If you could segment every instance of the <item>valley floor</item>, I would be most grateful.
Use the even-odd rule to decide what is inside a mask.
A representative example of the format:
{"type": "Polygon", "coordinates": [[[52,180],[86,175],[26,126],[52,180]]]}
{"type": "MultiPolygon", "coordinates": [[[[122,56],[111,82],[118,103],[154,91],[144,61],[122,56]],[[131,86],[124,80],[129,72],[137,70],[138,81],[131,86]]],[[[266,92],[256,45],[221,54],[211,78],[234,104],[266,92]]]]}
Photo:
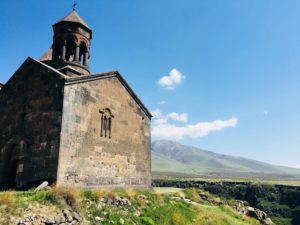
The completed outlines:
{"type": "Polygon", "coordinates": [[[248,182],[277,185],[300,186],[300,176],[291,175],[287,176],[284,176],[276,174],[241,173],[231,173],[233,174],[225,173],[222,174],[220,173],[194,174],[181,173],[167,172],[152,171],[152,175],[153,179],[186,179],[203,181],[208,182],[243,182],[250,183],[248,182]]]}

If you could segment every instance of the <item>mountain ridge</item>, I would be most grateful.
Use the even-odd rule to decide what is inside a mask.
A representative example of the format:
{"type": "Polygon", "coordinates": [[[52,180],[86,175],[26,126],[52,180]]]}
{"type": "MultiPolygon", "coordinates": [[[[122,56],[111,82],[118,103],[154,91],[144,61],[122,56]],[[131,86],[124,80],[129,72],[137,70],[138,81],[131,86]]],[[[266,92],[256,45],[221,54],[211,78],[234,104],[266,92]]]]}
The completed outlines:
{"type": "Polygon", "coordinates": [[[170,172],[194,174],[209,173],[221,173],[225,174],[234,173],[254,173],[275,174],[279,174],[283,175],[287,174],[300,176],[300,169],[275,165],[239,156],[233,156],[221,154],[191,146],[184,145],[174,141],[164,140],[158,140],[153,142],[151,146],[152,158],[152,170],[155,172],[170,172]]]}

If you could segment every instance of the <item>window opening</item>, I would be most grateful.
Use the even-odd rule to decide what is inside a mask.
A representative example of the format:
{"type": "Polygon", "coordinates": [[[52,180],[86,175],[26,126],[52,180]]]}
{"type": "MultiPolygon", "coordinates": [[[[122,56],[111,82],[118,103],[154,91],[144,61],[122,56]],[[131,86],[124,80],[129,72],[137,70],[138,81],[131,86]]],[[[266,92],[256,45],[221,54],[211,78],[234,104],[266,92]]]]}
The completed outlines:
{"type": "Polygon", "coordinates": [[[114,116],[112,114],[110,109],[106,108],[103,108],[105,109],[99,111],[101,116],[101,123],[100,136],[107,138],[105,137],[111,138],[112,123],[112,119],[114,116]]]}

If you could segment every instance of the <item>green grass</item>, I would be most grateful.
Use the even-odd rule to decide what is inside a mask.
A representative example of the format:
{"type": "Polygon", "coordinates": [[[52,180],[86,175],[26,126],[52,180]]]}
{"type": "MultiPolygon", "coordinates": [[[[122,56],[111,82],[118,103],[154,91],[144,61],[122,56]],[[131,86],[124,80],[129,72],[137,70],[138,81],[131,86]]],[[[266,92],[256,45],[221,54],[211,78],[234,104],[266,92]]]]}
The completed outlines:
{"type": "Polygon", "coordinates": [[[241,224],[258,225],[257,221],[238,215],[224,206],[215,206],[207,205],[199,199],[199,190],[195,189],[186,189],[184,192],[186,197],[196,202],[203,204],[203,206],[194,206],[185,202],[176,193],[170,194],[159,194],[147,191],[127,190],[114,191],[104,190],[80,190],[68,188],[53,188],[50,190],[35,192],[34,191],[20,192],[13,191],[7,192],[0,192],[0,224],[8,225],[12,216],[21,218],[24,214],[26,208],[31,204],[38,204],[57,208],[58,211],[64,208],[72,208],[78,212],[93,225],[99,224],[99,217],[104,221],[100,223],[104,225],[115,224],[120,224],[120,220],[123,220],[125,225],[139,224],[140,225],[198,225],[207,225],[211,224],[216,225],[226,224],[235,225],[241,224]],[[122,206],[118,206],[110,204],[100,204],[102,198],[116,199],[120,197],[129,199],[130,203],[122,206]]]}
{"type": "Polygon", "coordinates": [[[292,224],[292,218],[288,218],[278,217],[272,216],[270,217],[274,224],[279,225],[287,225],[292,224]]]}
{"type": "Polygon", "coordinates": [[[259,225],[259,222],[253,219],[248,219],[250,218],[240,216],[233,212],[229,209],[223,206],[219,206],[221,207],[203,208],[198,208],[198,217],[196,221],[195,220],[195,224],[208,225],[245,225],[243,224],[259,225]]]}

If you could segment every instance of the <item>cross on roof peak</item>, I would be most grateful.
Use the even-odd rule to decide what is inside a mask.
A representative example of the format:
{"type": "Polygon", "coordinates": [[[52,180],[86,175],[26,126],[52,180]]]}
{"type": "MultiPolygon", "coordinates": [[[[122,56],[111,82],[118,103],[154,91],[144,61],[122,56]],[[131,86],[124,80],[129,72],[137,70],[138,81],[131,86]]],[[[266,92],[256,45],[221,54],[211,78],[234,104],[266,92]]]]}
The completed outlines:
{"type": "Polygon", "coordinates": [[[74,12],[76,10],[77,2],[74,1],[73,5],[72,6],[74,12]]]}

